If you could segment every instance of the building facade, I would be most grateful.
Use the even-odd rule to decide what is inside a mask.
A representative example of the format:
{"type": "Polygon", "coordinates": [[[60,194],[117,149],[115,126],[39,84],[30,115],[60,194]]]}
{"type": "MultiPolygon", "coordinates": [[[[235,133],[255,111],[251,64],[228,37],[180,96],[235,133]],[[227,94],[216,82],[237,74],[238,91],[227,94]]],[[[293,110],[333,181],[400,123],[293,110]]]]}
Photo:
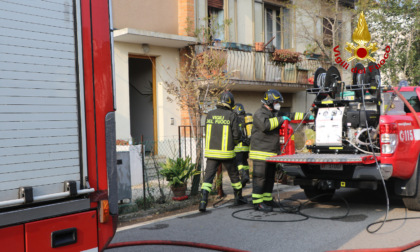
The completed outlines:
{"type": "Polygon", "coordinates": [[[305,90],[311,87],[310,78],[319,66],[329,66],[320,60],[304,58],[301,62],[294,64],[289,63],[277,65],[270,60],[274,49],[286,49],[302,53],[314,44],[314,38],[321,39],[322,46],[331,53],[333,46],[346,41],[351,41],[351,12],[345,8],[353,8],[354,1],[337,0],[336,8],[340,9],[339,15],[332,15],[322,1],[297,0],[291,1],[273,0],[114,0],[112,4],[114,32],[114,44],[117,111],[116,115],[117,131],[117,139],[130,139],[138,143],[142,135],[147,140],[157,140],[178,137],[178,126],[186,124],[185,115],[176,104],[167,101],[168,95],[162,83],[173,81],[185,47],[199,42],[192,31],[199,27],[214,25],[208,21],[207,17],[214,16],[216,21],[222,28],[212,39],[226,51],[227,57],[226,71],[230,74],[235,101],[244,105],[247,112],[254,113],[261,105],[261,100],[265,91],[269,89],[277,89],[283,94],[285,101],[281,109],[288,112],[305,111],[312,105],[313,95],[308,95],[305,90]],[[258,41],[267,46],[260,52],[256,47],[258,41]],[[224,20],[229,20],[229,25],[224,26],[224,20]],[[334,42],[331,37],[339,39],[334,42]],[[333,29],[327,29],[329,24],[333,29]]]}

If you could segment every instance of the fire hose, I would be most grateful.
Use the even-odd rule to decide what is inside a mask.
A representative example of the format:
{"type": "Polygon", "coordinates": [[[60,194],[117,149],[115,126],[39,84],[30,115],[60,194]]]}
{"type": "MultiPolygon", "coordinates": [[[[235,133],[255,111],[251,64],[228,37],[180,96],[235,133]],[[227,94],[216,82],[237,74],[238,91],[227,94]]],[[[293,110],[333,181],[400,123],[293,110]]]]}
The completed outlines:
{"type": "Polygon", "coordinates": [[[176,246],[191,247],[198,248],[209,249],[217,251],[236,252],[248,252],[245,250],[243,250],[226,247],[216,245],[201,243],[182,241],[160,240],[146,240],[142,241],[136,241],[122,242],[110,244],[106,249],[110,249],[122,247],[136,246],[153,245],[161,245],[176,246]]]}

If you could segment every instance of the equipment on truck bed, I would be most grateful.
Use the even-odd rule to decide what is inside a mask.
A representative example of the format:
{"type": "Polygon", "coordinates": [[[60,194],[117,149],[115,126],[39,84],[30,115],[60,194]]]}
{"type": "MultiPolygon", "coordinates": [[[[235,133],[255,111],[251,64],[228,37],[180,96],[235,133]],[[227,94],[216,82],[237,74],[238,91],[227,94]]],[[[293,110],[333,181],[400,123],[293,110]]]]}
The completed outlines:
{"type": "Polygon", "coordinates": [[[282,153],[282,155],[267,158],[268,162],[282,163],[284,171],[293,178],[294,184],[299,185],[303,188],[308,198],[328,193],[326,197],[317,197],[317,201],[330,199],[336,189],[347,187],[370,189],[377,189],[379,182],[390,181],[394,186],[395,194],[402,196],[406,207],[411,210],[420,210],[420,179],[418,166],[420,166],[420,120],[417,114],[420,110],[420,90],[416,87],[409,87],[395,88],[382,86],[379,68],[375,63],[369,63],[366,70],[362,63],[357,63],[353,71],[352,80],[349,85],[343,82],[337,69],[332,66],[327,70],[320,68],[315,71],[314,88],[306,90],[309,94],[316,94],[312,109],[315,116],[314,128],[316,133],[315,142],[306,147],[313,153],[305,154],[298,154],[282,153]]]}
{"type": "MultiPolygon", "coordinates": [[[[380,110],[384,110],[389,103],[389,95],[386,94],[382,95],[376,91],[380,87],[377,81],[381,79],[370,74],[366,74],[363,65],[359,63],[355,66],[360,72],[353,75],[353,80],[352,84],[347,86],[341,81],[341,77],[337,67],[331,66],[326,72],[324,68],[320,68],[315,72],[316,80],[315,88],[307,90],[310,94],[318,94],[314,102],[314,106],[316,137],[314,145],[306,147],[316,153],[370,153],[373,151],[368,140],[368,133],[374,134],[379,121],[380,110]],[[380,102],[385,99],[385,103],[380,102]],[[369,96],[364,92],[368,92],[369,96]]],[[[378,139],[375,139],[375,146],[372,148],[378,148],[378,139]]]]}

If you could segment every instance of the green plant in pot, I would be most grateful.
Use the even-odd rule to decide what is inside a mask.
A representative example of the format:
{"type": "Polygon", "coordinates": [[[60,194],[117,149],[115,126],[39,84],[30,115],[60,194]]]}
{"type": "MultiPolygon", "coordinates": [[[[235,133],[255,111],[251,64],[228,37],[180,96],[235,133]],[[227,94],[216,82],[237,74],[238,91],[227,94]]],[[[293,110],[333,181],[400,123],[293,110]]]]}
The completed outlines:
{"type": "Polygon", "coordinates": [[[181,197],[186,195],[187,182],[190,177],[200,174],[202,172],[195,170],[195,164],[191,162],[191,158],[189,157],[184,158],[180,158],[174,159],[168,158],[165,163],[160,163],[162,170],[159,171],[160,174],[164,176],[169,183],[171,189],[175,197],[181,197]]]}
{"type": "Polygon", "coordinates": [[[285,63],[289,63],[294,64],[301,61],[300,57],[301,53],[292,51],[288,49],[276,49],[272,55],[271,59],[275,65],[284,65],[285,63]]]}
{"type": "Polygon", "coordinates": [[[322,55],[315,52],[319,51],[317,46],[312,44],[310,44],[306,45],[306,48],[303,54],[307,57],[305,58],[312,59],[317,59],[322,55]]]}

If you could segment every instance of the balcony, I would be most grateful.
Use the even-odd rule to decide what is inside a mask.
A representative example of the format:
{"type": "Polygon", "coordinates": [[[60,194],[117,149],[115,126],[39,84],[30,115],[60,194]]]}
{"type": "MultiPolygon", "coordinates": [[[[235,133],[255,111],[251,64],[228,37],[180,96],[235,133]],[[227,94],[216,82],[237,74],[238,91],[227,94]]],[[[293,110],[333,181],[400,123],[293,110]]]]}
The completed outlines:
{"type": "MultiPolygon", "coordinates": [[[[230,81],[235,84],[235,89],[239,89],[245,91],[261,91],[271,87],[276,88],[281,87],[283,91],[292,92],[299,92],[313,86],[309,83],[309,79],[318,67],[325,66],[325,63],[317,60],[312,60],[304,58],[301,62],[294,64],[287,63],[280,66],[275,64],[270,59],[272,52],[256,52],[251,46],[241,48],[211,47],[213,49],[222,50],[224,57],[228,58],[225,71],[230,74],[230,81]]],[[[204,51],[205,47],[199,45],[198,52],[204,51]]]]}

